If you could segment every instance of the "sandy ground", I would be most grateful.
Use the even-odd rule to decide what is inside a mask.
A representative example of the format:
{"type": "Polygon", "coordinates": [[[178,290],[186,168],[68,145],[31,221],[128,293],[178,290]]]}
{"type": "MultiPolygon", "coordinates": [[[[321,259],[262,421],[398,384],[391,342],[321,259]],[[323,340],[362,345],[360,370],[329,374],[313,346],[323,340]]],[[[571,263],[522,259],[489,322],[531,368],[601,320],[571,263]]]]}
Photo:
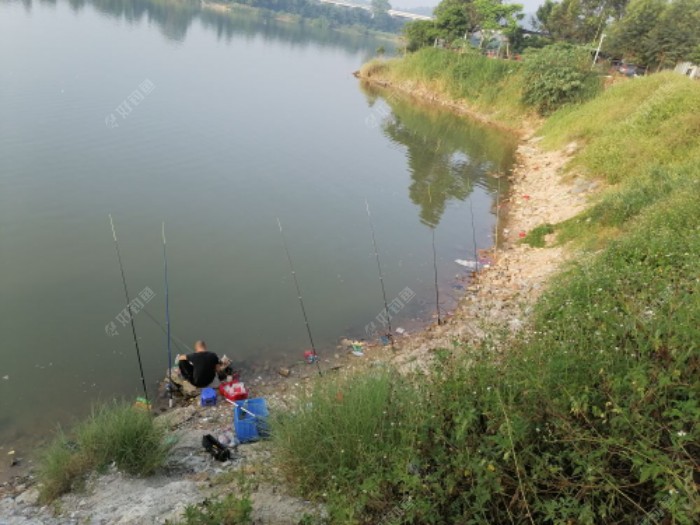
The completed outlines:
{"type": "MultiPolygon", "coordinates": [[[[578,147],[573,143],[561,151],[547,152],[538,147],[538,137],[523,134],[511,180],[511,194],[502,206],[499,247],[483,254],[491,264],[475,273],[457,309],[442,325],[434,324],[416,335],[396,336],[394,348],[368,344],[363,357],[353,357],[341,343],[337,354],[320,362],[326,373],[351,374],[357,370],[390,363],[402,370],[426,368],[436,348],[452,348],[454,343],[479,342],[495,329],[517,331],[527,325],[528,316],[536,300],[546,288],[548,280],[573,254],[559,247],[532,248],[520,242],[521,237],[535,227],[545,223],[556,223],[574,216],[586,207],[591,195],[597,191],[597,184],[564,172],[565,166],[578,147]]],[[[216,434],[231,426],[231,406],[223,402],[216,407],[199,407],[194,400],[159,417],[178,439],[167,465],[158,475],[147,479],[128,478],[116,472],[90,478],[84,492],[64,496],[50,507],[37,507],[37,491],[31,476],[18,479],[0,488],[0,523],[10,525],[81,523],[98,524],[140,524],[163,523],[180,515],[186,505],[202,502],[205,498],[240,490],[233,480],[237,472],[245,477],[252,492],[255,523],[276,524],[296,524],[305,514],[318,515],[322,509],[300,498],[288,495],[270,459],[269,444],[263,443],[239,445],[232,461],[220,464],[208,456],[201,447],[201,436],[206,433],[216,434]]],[[[293,406],[317,376],[316,367],[301,364],[282,369],[274,379],[256,378],[248,384],[255,396],[266,396],[271,410],[285,410],[293,406]]]]}

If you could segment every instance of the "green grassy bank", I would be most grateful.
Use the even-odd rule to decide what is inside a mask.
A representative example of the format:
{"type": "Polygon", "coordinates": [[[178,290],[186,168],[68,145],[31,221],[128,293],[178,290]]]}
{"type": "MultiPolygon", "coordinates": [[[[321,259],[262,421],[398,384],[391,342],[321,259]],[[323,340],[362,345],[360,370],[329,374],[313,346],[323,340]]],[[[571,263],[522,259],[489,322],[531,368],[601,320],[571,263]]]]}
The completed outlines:
{"type": "Polygon", "coordinates": [[[409,91],[424,91],[446,100],[465,102],[472,108],[482,112],[498,122],[510,125],[515,124],[528,110],[521,101],[522,95],[522,64],[514,61],[490,60],[480,55],[471,53],[458,54],[438,49],[427,48],[400,59],[383,60],[377,59],[365,64],[361,70],[361,76],[390,82],[409,91]]]}
{"type": "MultiPolygon", "coordinates": [[[[557,148],[576,140],[581,147],[570,168],[604,182],[604,189],[586,212],[562,224],[542,225],[557,234],[555,241],[580,251],[538,303],[526,330],[504,345],[498,334],[480,347],[438,349],[439,361],[429,375],[401,378],[388,369],[344,381],[327,379],[292,413],[279,418],[274,427],[276,455],[286,476],[303,494],[329,502],[333,523],[452,524],[500,523],[603,524],[695,523],[700,511],[698,493],[700,453],[700,350],[700,84],[669,72],[618,84],[587,102],[562,108],[545,119],[540,131],[544,148],[557,148]]],[[[458,54],[429,49],[397,62],[368,64],[363,74],[418,85],[455,100],[463,99],[502,120],[521,118],[531,112],[521,103],[518,64],[471,58],[457,66],[458,54]]]]}
{"type": "Polygon", "coordinates": [[[602,88],[601,71],[591,69],[590,53],[586,49],[566,44],[559,44],[528,52],[522,61],[491,59],[473,50],[464,49],[460,53],[433,48],[425,48],[399,59],[387,60],[376,59],[366,64],[360,71],[360,76],[367,79],[379,79],[407,92],[427,94],[444,102],[453,102],[492,122],[518,129],[523,127],[523,119],[551,113],[564,105],[577,104],[596,96],[602,88]]]}

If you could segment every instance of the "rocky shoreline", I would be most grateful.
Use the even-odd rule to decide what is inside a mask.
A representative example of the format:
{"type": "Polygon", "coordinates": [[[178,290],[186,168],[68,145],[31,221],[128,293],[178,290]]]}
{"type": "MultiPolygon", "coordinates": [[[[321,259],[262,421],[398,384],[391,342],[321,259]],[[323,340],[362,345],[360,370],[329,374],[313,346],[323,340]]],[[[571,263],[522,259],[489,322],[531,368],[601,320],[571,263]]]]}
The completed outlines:
{"type": "MultiPolygon", "coordinates": [[[[563,170],[577,150],[575,143],[560,151],[545,151],[539,147],[533,123],[520,130],[521,141],[516,154],[516,164],[510,176],[510,196],[499,204],[502,212],[499,244],[485,254],[491,264],[476,272],[454,313],[442,325],[433,324],[418,334],[396,337],[394,348],[373,344],[365,345],[363,357],[355,357],[342,345],[334,355],[321,361],[321,366],[326,372],[344,375],[375,366],[394,366],[401,371],[427,368],[435,348],[452,348],[455,343],[478,343],[495,330],[517,331],[526,328],[528,315],[550,279],[574,253],[548,242],[544,248],[533,248],[519,241],[527,232],[542,224],[561,222],[581,212],[588,204],[590,195],[597,190],[596,184],[563,170]]],[[[160,523],[177,518],[187,504],[199,503],[209,497],[241,490],[236,476],[245,477],[253,504],[255,523],[278,524],[298,523],[300,517],[323,515],[323,508],[287,493],[270,459],[271,451],[267,443],[239,445],[231,461],[221,464],[206,455],[201,446],[201,435],[216,432],[231,426],[231,406],[224,402],[215,407],[199,407],[195,400],[166,412],[157,418],[173,432],[174,444],[167,466],[155,477],[144,479],[129,478],[114,471],[89,479],[84,492],[66,495],[49,507],[37,507],[38,492],[31,474],[17,478],[0,489],[0,514],[8,525],[75,523],[109,523],[132,524],[160,523]]],[[[254,396],[265,396],[272,411],[291,410],[317,375],[315,367],[304,364],[295,364],[246,382],[254,396]]],[[[458,113],[474,118],[474,113],[467,105],[438,99],[433,94],[411,91],[410,95],[449,107],[458,113]]],[[[379,78],[362,78],[378,88],[405,90],[379,78]]],[[[479,120],[488,122],[488,116],[481,115],[479,120]]]]}

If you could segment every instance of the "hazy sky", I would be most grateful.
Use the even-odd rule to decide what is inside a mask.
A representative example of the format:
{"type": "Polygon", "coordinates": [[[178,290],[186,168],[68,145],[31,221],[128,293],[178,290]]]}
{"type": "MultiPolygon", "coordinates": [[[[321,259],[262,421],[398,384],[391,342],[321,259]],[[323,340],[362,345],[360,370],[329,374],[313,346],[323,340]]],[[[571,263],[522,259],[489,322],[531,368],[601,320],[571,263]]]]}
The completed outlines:
{"type": "MultiPolygon", "coordinates": [[[[415,7],[434,6],[438,4],[440,0],[390,0],[390,5],[397,7],[408,7],[412,8],[415,7]]],[[[525,13],[534,13],[539,5],[543,3],[543,0],[519,0],[517,3],[521,3],[524,7],[525,13]]],[[[515,3],[517,2],[506,2],[509,3],[515,3]]]]}

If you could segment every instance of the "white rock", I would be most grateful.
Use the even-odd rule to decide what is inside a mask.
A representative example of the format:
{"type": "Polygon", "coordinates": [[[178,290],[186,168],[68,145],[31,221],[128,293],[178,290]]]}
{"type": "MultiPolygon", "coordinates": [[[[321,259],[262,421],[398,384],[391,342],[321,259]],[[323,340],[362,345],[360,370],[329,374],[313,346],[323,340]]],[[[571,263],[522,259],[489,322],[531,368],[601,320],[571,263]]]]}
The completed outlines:
{"type": "Polygon", "coordinates": [[[36,488],[32,488],[18,495],[15,499],[16,503],[24,505],[33,506],[37,504],[39,496],[39,492],[36,488]]]}

